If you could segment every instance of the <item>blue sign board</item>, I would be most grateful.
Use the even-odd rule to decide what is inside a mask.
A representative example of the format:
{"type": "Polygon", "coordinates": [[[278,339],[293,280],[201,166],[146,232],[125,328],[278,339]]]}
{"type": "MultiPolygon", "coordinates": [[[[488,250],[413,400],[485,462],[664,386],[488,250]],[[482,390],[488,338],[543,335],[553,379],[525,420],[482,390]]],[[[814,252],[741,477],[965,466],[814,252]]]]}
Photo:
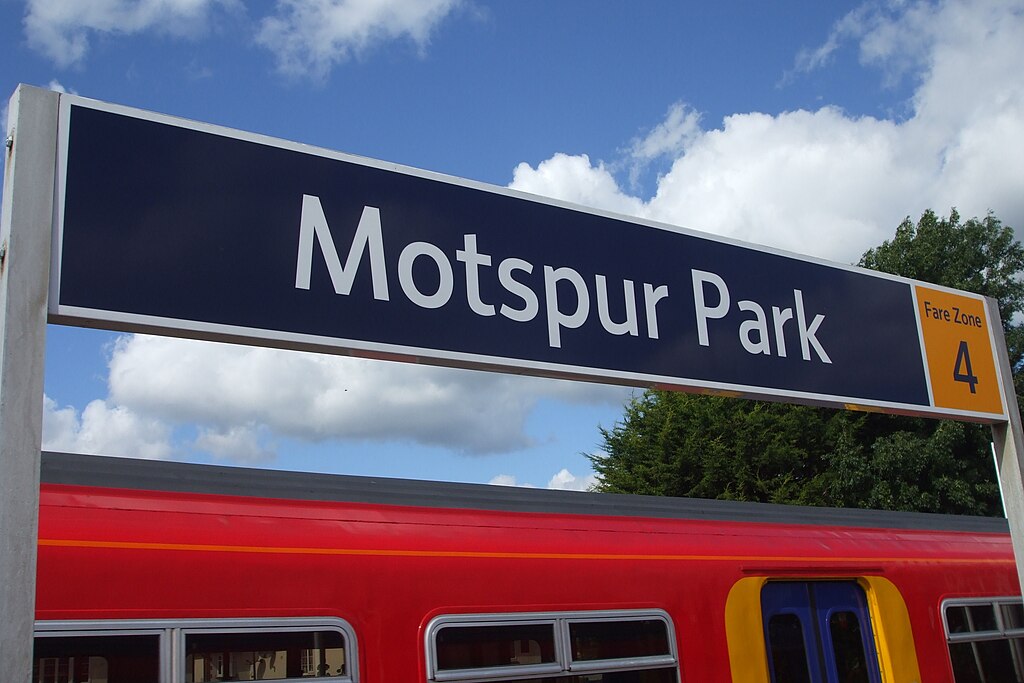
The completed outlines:
{"type": "MultiPolygon", "coordinates": [[[[506,189],[62,95],[55,270],[50,302],[52,321],[487,369],[646,386],[667,386],[821,404],[1001,419],[1002,404],[935,405],[921,329],[920,288],[913,282],[534,197],[506,189]]],[[[985,302],[973,295],[954,293],[983,312],[985,302]]],[[[974,382],[999,384],[994,368],[991,376],[974,382]]]]}

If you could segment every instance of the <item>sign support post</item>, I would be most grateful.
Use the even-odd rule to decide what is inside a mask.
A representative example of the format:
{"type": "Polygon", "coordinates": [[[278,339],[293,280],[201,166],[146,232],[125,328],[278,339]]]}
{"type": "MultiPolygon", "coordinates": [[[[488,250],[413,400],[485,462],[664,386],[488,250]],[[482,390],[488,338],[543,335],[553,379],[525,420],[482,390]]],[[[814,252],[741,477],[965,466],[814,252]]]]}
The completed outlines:
{"type": "Polygon", "coordinates": [[[1024,483],[1022,459],[1024,459],[1024,435],[1009,358],[997,303],[993,298],[987,298],[987,315],[992,331],[997,370],[1000,375],[1007,418],[1006,422],[993,423],[992,432],[1005,513],[1009,524],[1020,585],[1024,590],[1024,483]]]}
{"type": "Polygon", "coordinates": [[[10,100],[3,203],[0,219],[0,668],[6,680],[28,683],[31,677],[36,579],[36,563],[45,340],[55,165],[58,93],[21,85],[10,100]]]}

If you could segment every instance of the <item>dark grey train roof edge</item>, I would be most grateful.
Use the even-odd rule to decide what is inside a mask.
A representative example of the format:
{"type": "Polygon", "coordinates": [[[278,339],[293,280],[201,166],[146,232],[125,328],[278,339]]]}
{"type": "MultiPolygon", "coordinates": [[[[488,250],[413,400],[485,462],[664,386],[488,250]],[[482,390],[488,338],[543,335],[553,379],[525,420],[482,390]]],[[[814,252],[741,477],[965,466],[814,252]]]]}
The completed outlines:
{"type": "Polygon", "coordinates": [[[186,493],[214,494],[284,499],[538,513],[571,514],[839,526],[886,529],[935,530],[983,533],[1008,533],[1006,519],[838,508],[825,508],[715,500],[532,489],[489,485],[271,470],[90,455],[43,452],[40,480],[45,483],[186,493]]]}

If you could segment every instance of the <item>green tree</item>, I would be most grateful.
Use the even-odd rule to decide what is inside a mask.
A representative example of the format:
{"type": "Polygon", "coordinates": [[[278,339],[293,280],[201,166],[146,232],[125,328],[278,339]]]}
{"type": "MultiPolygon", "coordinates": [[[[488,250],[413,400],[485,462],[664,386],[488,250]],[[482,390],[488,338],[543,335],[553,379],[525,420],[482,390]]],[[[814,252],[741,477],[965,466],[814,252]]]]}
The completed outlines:
{"type": "Polygon", "coordinates": [[[605,454],[590,457],[602,481],[600,490],[610,492],[784,502],[800,502],[806,481],[821,469],[821,454],[827,450],[827,430],[822,422],[830,417],[830,412],[814,408],[654,390],[646,391],[629,401],[623,421],[610,430],[602,430],[605,454]]]}
{"type": "MultiPolygon", "coordinates": [[[[597,491],[716,498],[816,505],[978,514],[999,514],[1000,504],[986,426],[649,390],[634,396],[626,406],[623,419],[610,429],[602,429],[602,452],[589,457],[601,480],[597,491]]],[[[1024,344],[1022,324],[1013,320],[1024,308],[1024,286],[1019,279],[1024,267],[1024,249],[994,215],[962,222],[954,209],[946,219],[927,210],[916,224],[908,218],[898,227],[894,238],[863,254],[861,266],[994,297],[998,302],[1019,396],[1022,384],[1020,368],[1024,344]]]]}

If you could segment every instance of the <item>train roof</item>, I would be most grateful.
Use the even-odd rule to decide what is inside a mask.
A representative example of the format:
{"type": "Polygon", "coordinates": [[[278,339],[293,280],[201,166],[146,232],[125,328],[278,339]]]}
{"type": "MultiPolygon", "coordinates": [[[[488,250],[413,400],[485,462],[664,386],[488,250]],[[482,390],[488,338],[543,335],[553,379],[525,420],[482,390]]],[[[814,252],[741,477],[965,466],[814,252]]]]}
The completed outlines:
{"type": "Polygon", "coordinates": [[[41,481],[45,484],[68,485],[192,494],[206,494],[314,501],[535,513],[612,516],[895,529],[950,531],[977,533],[1009,533],[1006,519],[1000,518],[770,504],[703,499],[549,490],[489,485],[286,471],[50,452],[42,452],[41,481]]]}

